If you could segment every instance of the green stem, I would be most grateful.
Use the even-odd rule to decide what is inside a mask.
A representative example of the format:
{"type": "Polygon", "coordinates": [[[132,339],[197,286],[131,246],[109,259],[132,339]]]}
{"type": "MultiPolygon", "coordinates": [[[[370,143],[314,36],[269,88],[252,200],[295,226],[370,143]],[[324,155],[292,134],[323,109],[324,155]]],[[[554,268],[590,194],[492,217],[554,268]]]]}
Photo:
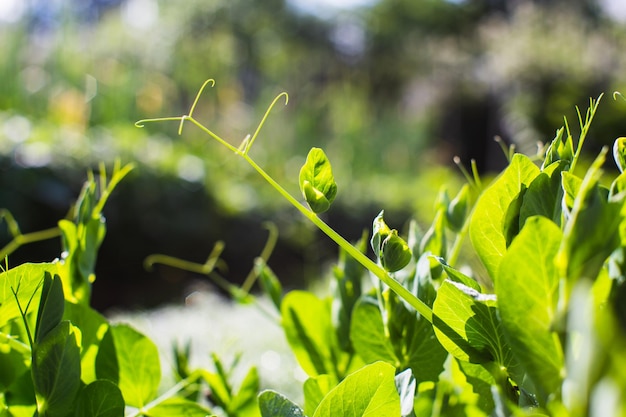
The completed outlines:
{"type": "Polygon", "coordinates": [[[12,253],[16,250],[21,246],[27,244],[45,240],[57,237],[61,234],[60,229],[56,227],[40,231],[23,234],[18,235],[13,238],[13,240],[3,247],[0,251],[0,259],[4,259],[4,258],[12,253]]]}
{"type": "Polygon", "coordinates": [[[273,187],[288,201],[295,207],[308,219],[357,261],[375,275],[393,291],[407,302],[421,315],[432,324],[432,317],[433,313],[431,309],[386,272],[383,268],[378,265],[340,235],[320,218],[314,213],[303,205],[281,186],[245,153],[240,155],[273,187]]]}

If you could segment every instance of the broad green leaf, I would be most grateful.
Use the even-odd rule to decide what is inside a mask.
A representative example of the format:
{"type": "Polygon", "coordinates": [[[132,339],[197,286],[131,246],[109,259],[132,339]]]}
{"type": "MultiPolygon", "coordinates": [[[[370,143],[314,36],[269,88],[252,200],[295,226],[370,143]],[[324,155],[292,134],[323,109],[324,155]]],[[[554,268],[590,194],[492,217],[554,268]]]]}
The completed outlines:
{"type": "Polygon", "coordinates": [[[59,415],[65,415],[71,408],[81,384],[80,376],[81,372],[80,365],[80,349],[76,333],[78,329],[74,328],[68,321],[62,321],[55,328],[51,329],[41,341],[35,345],[33,352],[32,375],[40,415],[52,416],[59,415]]]}
{"type": "Polygon", "coordinates": [[[157,348],[151,340],[128,325],[122,324],[116,324],[111,326],[102,340],[96,360],[96,374],[98,379],[109,379],[118,385],[123,395],[126,404],[138,408],[142,407],[155,397],[161,378],[160,362],[157,348]]]}
{"type": "Polygon", "coordinates": [[[597,184],[601,174],[600,168],[605,156],[601,153],[590,168],[582,182],[575,198],[570,217],[563,231],[563,240],[557,258],[557,264],[560,274],[566,276],[571,284],[580,278],[595,279],[606,260],[610,255],[621,243],[620,228],[624,218],[623,209],[624,201],[608,201],[608,191],[597,184]]]}
{"type": "Polygon", "coordinates": [[[312,416],[322,400],[337,384],[337,380],[328,375],[317,375],[319,376],[309,378],[306,380],[303,386],[305,404],[304,405],[304,411],[307,416],[312,416]]]}
{"type": "Polygon", "coordinates": [[[350,375],[336,387],[328,393],[318,406],[313,417],[396,417],[400,415],[400,399],[396,389],[394,378],[396,368],[384,362],[377,362],[366,366],[350,375]]]}
{"type": "Polygon", "coordinates": [[[120,417],[124,416],[125,404],[120,390],[113,382],[106,380],[96,380],[85,386],[79,392],[74,416],[79,417],[120,417]]]}
{"type": "Polygon", "coordinates": [[[395,365],[401,369],[409,367],[413,370],[413,375],[418,384],[425,381],[437,381],[439,375],[443,370],[448,353],[439,342],[434,333],[432,324],[405,304],[395,293],[390,291],[386,294],[387,322],[387,330],[390,342],[394,350],[395,357],[399,359],[399,366],[395,365]]]}
{"type": "Polygon", "coordinates": [[[473,245],[476,251],[491,277],[495,277],[502,258],[506,252],[507,245],[510,241],[519,225],[519,209],[521,205],[521,195],[540,172],[538,167],[527,157],[521,154],[515,154],[510,164],[502,173],[482,194],[476,204],[470,223],[469,233],[473,245]]]}
{"type": "Polygon", "coordinates": [[[83,382],[88,384],[96,380],[96,373],[95,364],[100,344],[108,330],[109,326],[105,318],[93,309],[83,304],[77,304],[66,302],[65,306],[63,319],[68,320],[81,330],[81,378],[83,382]]]}
{"type": "Polygon", "coordinates": [[[297,405],[281,394],[271,390],[265,390],[258,395],[259,406],[262,417],[305,417],[303,410],[297,405]]]}
{"type": "Polygon", "coordinates": [[[519,224],[521,229],[527,218],[536,215],[541,215],[553,221],[559,226],[561,221],[563,190],[561,186],[561,174],[567,167],[567,162],[563,161],[559,161],[547,166],[530,184],[524,196],[520,211],[520,215],[519,224]]]}
{"type": "Polygon", "coordinates": [[[172,397],[152,407],[144,414],[149,417],[208,417],[212,416],[211,411],[205,407],[196,402],[179,397],[172,397]]]}
{"type": "Polygon", "coordinates": [[[362,359],[367,363],[372,363],[378,361],[385,361],[395,366],[400,364],[399,360],[396,356],[393,347],[385,330],[383,321],[380,309],[376,301],[368,297],[363,297],[357,303],[353,311],[352,322],[350,334],[355,350],[362,359]]]}
{"type": "Polygon", "coordinates": [[[56,274],[53,279],[49,272],[45,272],[42,290],[37,317],[35,336],[34,340],[36,344],[40,343],[45,336],[61,322],[63,315],[65,301],[61,279],[56,274]]]}
{"type": "Polygon", "coordinates": [[[446,350],[458,359],[474,363],[486,364],[493,362],[511,372],[516,365],[515,361],[509,348],[505,341],[496,307],[496,296],[491,294],[482,294],[475,290],[462,284],[446,279],[439,290],[433,308],[433,320],[437,337],[446,350]]]}
{"type": "Polygon", "coordinates": [[[499,269],[496,284],[496,291],[502,325],[511,348],[519,359],[537,387],[546,395],[557,391],[562,381],[563,365],[563,353],[558,334],[552,330],[557,310],[559,283],[559,276],[555,263],[562,237],[560,228],[544,217],[536,216],[528,219],[519,236],[513,241],[499,269]]]}
{"type": "Polygon", "coordinates": [[[337,186],[334,179],[330,163],[323,150],[319,148],[312,148],[307,156],[306,162],[300,170],[299,181],[301,191],[312,211],[316,213],[327,211],[334,199],[337,193],[337,186]]]}
{"type": "Polygon", "coordinates": [[[291,291],[284,298],[281,306],[282,324],[288,341],[300,365],[309,376],[332,373],[334,372],[333,352],[337,344],[334,335],[334,330],[331,324],[330,307],[329,303],[321,300],[311,293],[303,291],[291,291]]]}
{"type": "Polygon", "coordinates": [[[14,296],[13,291],[17,291],[17,300],[24,310],[29,305],[29,312],[34,311],[35,306],[39,305],[44,274],[47,272],[53,276],[58,273],[58,263],[25,263],[7,271],[0,273],[0,327],[5,325],[10,320],[20,316],[19,308],[14,296]]]}

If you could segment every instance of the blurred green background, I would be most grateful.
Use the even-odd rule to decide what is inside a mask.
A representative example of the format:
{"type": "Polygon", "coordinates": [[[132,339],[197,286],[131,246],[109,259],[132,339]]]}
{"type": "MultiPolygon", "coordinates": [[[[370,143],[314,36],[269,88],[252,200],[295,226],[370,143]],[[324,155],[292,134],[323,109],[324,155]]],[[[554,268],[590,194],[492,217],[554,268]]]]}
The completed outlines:
{"type": "MultiPolygon", "coordinates": [[[[275,107],[251,153],[270,174],[296,195],[298,170],[311,146],[323,147],[332,162],[339,187],[338,199],[325,219],[347,238],[355,241],[383,207],[389,224],[399,228],[413,215],[427,225],[437,193],[444,182],[454,194],[462,181],[451,159],[458,154],[467,166],[472,158],[484,174],[501,169],[507,161],[493,139],[496,134],[525,153],[535,153],[537,143],[550,140],[567,115],[573,131],[577,131],[575,104],[585,111],[589,98],[606,93],[586,148],[591,155],[626,132],[626,103],[611,99],[613,90],[626,91],[626,6],[619,0],[536,1],[522,0],[326,0],[55,0],[0,0],[0,206],[12,211],[24,233],[50,227],[66,214],[89,170],[102,161],[109,165],[117,158],[138,166],[118,188],[105,209],[109,230],[98,262],[93,304],[103,309],[115,306],[150,307],[182,296],[202,284],[202,278],[166,267],[145,271],[142,259],[153,253],[164,253],[203,263],[217,239],[226,241],[227,278],[241,283],[263,246],[267,234],[261,222],[272,221],[279,225],[280,241],[269,263],[288,286],[303,286],[320,277],[336,252],[333,244],[313,230],[239,159],[190,124],[179,138],[176,122],[134,127],[138,119],[186,114],[204,79],[215,78],[216,86],[204,92],[195,117],[235,145],[255,129],[271,100],[282,91],[289,92],[289,105],[275,107]]],[[[48,241],[21,248],[10,257],[10,264],[53,259],[59,255],[59,241],[48,241]]],[[[0,224],[0,246],[10,240],[6,228],[0,224]]]]}

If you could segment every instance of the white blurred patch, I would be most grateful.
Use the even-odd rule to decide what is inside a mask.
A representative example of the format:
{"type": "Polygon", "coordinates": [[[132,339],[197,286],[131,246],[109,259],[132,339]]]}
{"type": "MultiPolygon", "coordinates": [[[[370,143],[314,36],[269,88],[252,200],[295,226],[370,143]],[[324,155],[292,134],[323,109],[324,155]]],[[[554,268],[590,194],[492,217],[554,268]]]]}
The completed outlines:
{"type": "Polygon", "coordinates": [[[186,154],[180,158],[177,167],[177,173],[179,177],[187,181],[192,182],[202,182],[205,175],[205,171],[204,162],[198,157],[190,154],[186,154]]]}
{"type": "Polygon", "coordinates": [[[128,27],[139,30],[145,30],[151,28],[158,22],[159,16],[159,10],[158,3],[154,0],[129,0],[124,3],[121,9],[122,19],[128,27]]]}

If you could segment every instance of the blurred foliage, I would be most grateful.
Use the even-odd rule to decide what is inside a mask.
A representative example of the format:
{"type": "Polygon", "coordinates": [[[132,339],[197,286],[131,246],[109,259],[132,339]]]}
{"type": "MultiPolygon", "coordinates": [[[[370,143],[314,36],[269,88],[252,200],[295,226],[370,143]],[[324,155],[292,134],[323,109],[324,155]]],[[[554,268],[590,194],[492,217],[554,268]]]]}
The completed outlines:
{"type": "MultiPolygon", "coordinates": [[[[206,190],[217,219],[282,209],[247,168],[191,127],[179,138],[174,124],[134,128],[137,119],[186,113],[197,89],[207,77],[218,82],[201,101],[195,116],[235,144],[251,131],[275,95],[284,90],[290,94],[289,106],[273,112],[254,150],[254,156],[276,179],[297,191],[297,172],[311,146],[322,146],[332,160],[339,190],[335,207],[369,207],[362,211],[365,219],[350,219],[355,225],[366,225],[379,208],[416,213],[422,220],[433,216],[432,197],[457,174],[451,158],[458,154],[466,164],[474,157],[483,172],[500,168],[506,160],[492,140],[495,135],[531,154],[537,141],[549,142],[565,116],[575,121],[574,104],[585,105],[590,97],[626,88],[625,28],[593,0],[562,1],[498,0],[383,0],[347,9],[321,9],[319,14],[304,13],[287,0],[195,0],[172,2],[161,0],[102,0],[53,2],[37,1],[29,9],[12,0],[15,11],[0,26],[0,177],[15,190],[31,189],[14,181],[30,175],[16,175],[16,170],[42,168],[41,185],[51,175],[64,178],[73,192],[52,193],[44,186],[32,187],[34,195],[1,190],[0,203],[15,211],[18,220],[41,216],[24,208],[24,200],[55,201],[55,209],[68,204],[88,167],[120,157],[139,166],[126,186],[136,202],[153,201],[154,207],[128,206],[126,215],[133,219],[159,209],[159,199],[170,200],[164,193],[168,185],[148,193],[147,178],[201,195],[206,190]],[[424,199],[413,199],[417,188],[424,199]]],[[[610,143],[625,131],[624,104],[606,99],[589,138],[589,149],[610,143]]],[[[311,245],[313,233],[299,230],[282,234],[299,245],[311,245]]],[[[358,239],[361,226],[346,235],[358,239]]],[[[190,227],[175,223],[181,231],[190,227]]]]}

